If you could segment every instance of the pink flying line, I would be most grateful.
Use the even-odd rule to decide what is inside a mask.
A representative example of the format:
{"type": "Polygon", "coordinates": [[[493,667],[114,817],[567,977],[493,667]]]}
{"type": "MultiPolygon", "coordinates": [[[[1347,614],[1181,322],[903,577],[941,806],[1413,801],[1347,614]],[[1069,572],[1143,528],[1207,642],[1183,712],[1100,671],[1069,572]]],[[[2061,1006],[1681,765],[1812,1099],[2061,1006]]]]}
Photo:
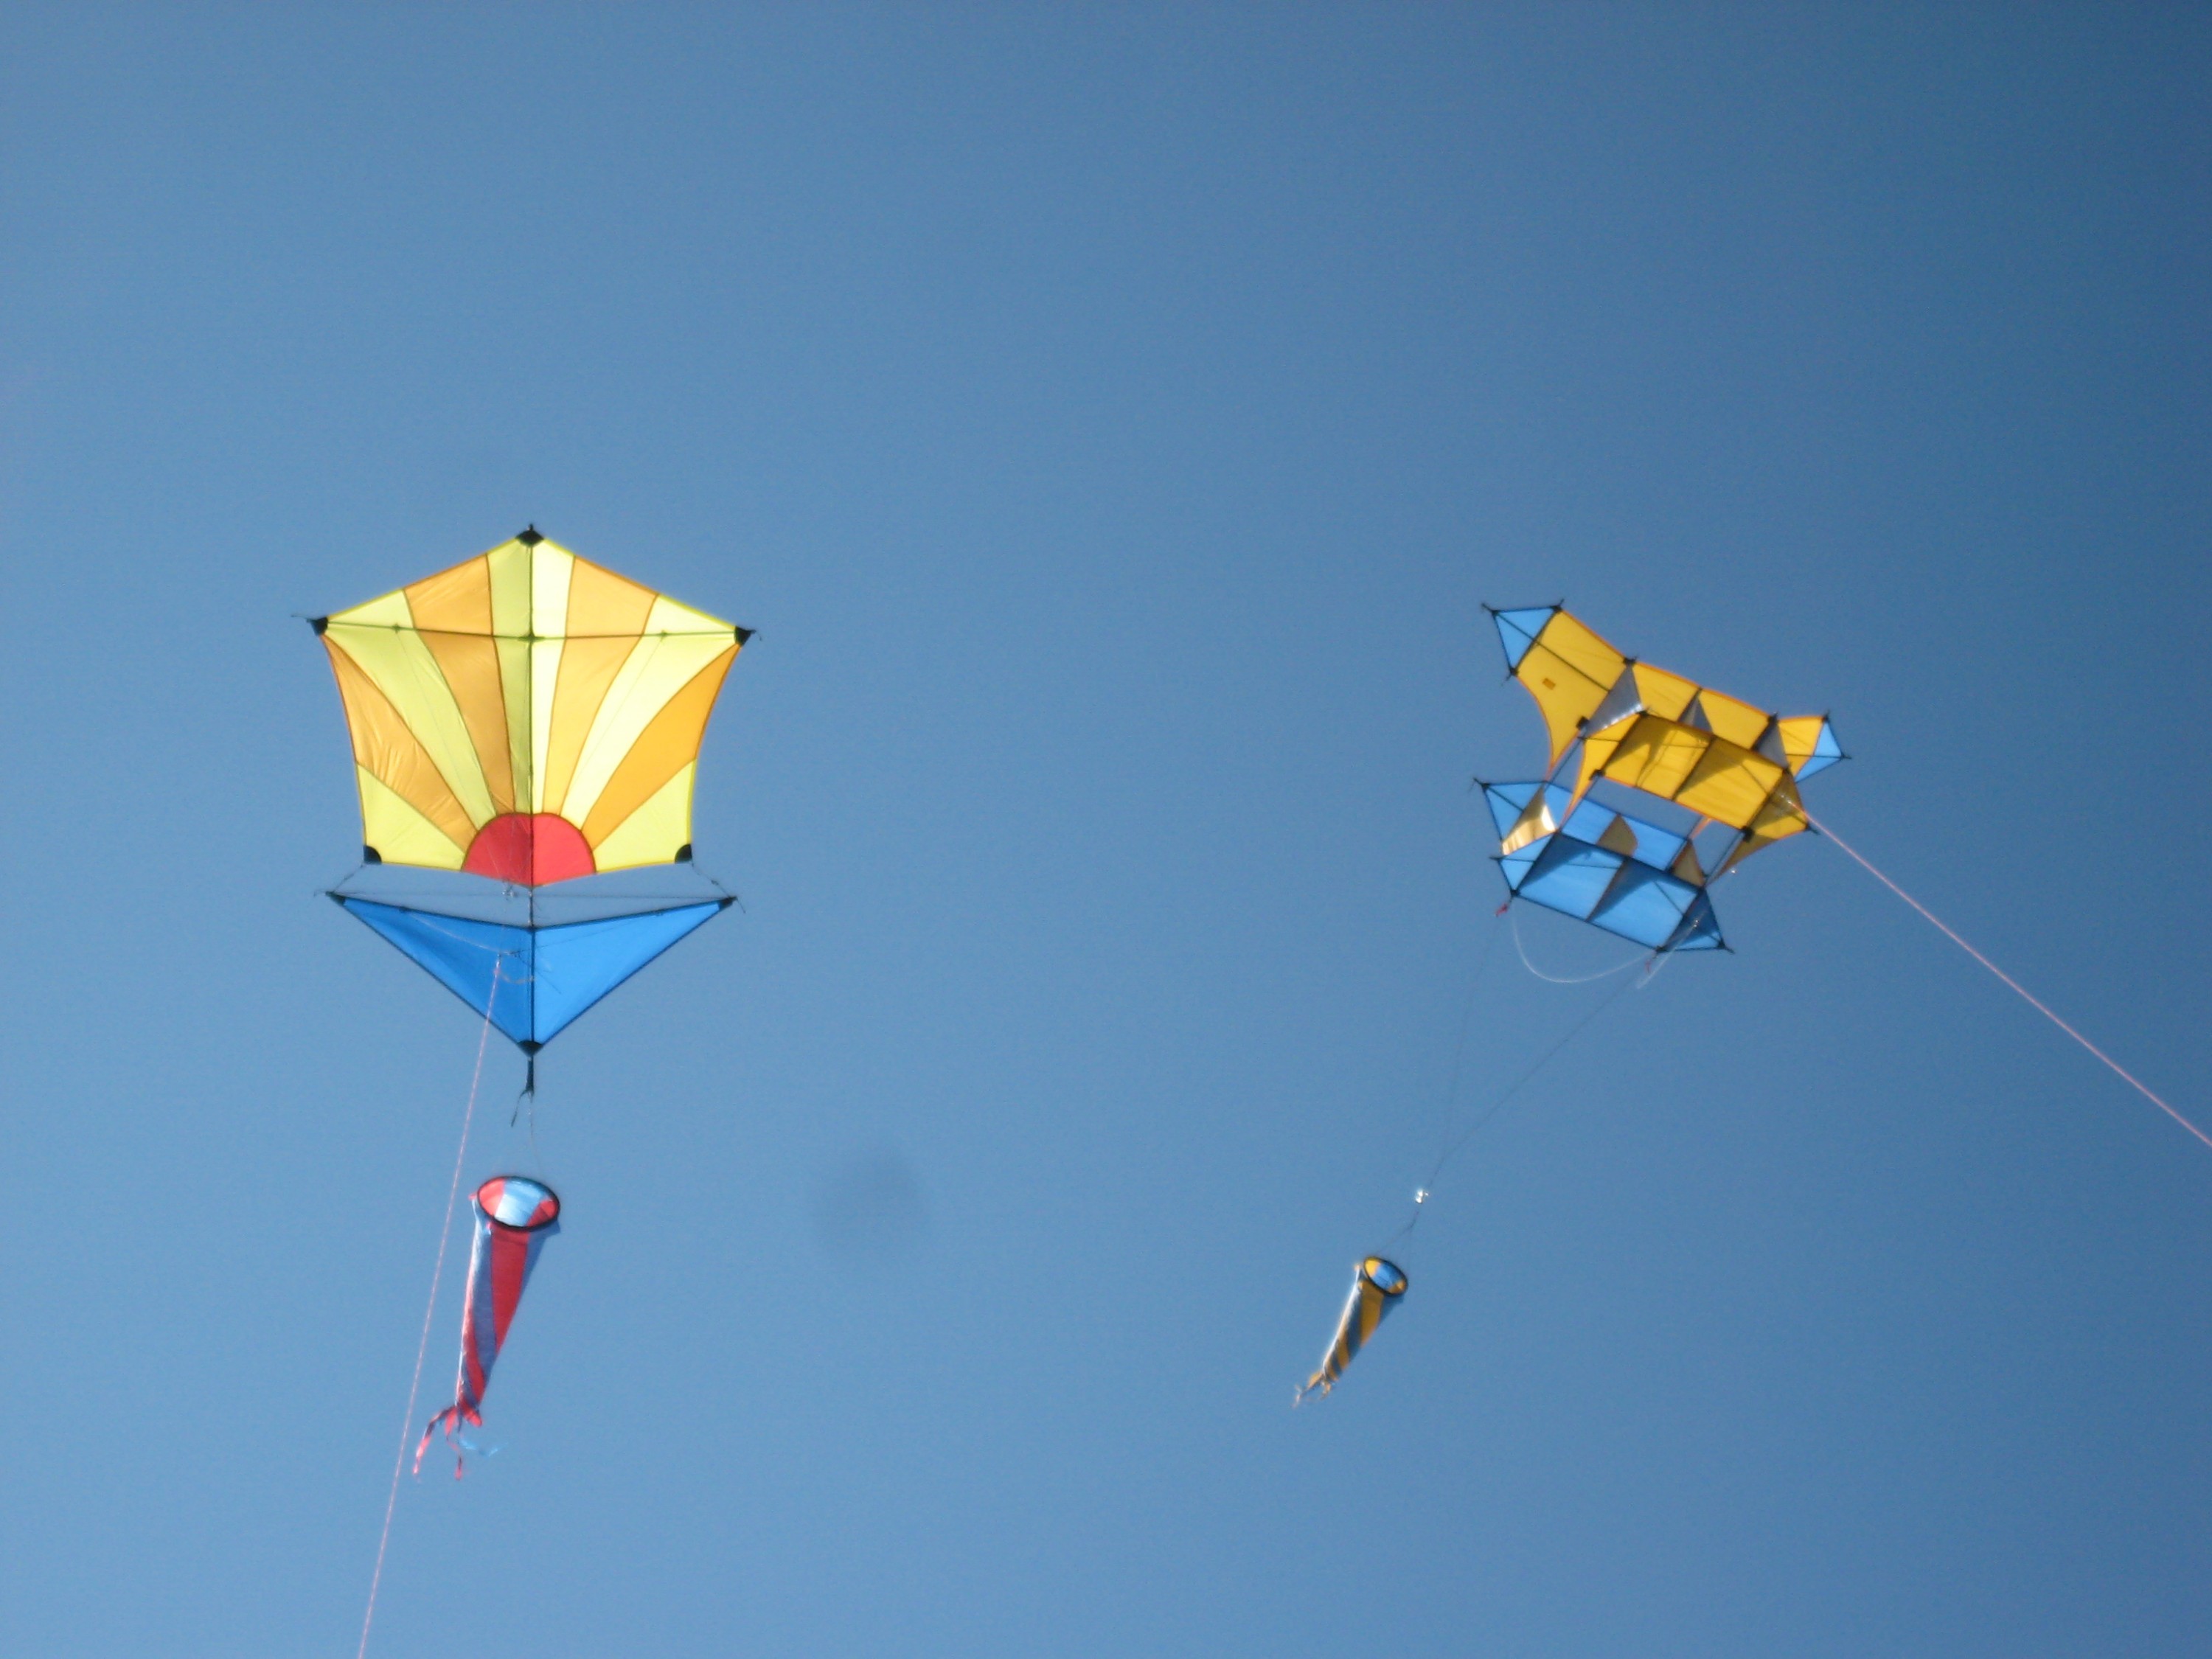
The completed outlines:
{"type": "Polygon", "coordinates": [[[2040,1013],[2205,1146],[2212,1148],[2212,1138],[2027,990],[1808,811],[1803,814],[1809,823],[2040,1013]]]}

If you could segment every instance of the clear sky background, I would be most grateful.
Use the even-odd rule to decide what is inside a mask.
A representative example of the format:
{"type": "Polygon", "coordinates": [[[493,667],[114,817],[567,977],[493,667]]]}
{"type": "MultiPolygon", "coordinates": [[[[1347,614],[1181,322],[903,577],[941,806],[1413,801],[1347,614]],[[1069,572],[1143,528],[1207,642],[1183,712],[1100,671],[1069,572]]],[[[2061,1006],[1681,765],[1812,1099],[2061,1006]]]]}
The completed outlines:
{"type": "MultiPolygon", "coordinates": [[[[478,1027],[447,993],[320,897],[360,840],[337,697],[302,623],[479,552],[524,527],[756,629],[708,734],[696,819],[700,860],[746,902],[630,983],[549,1051],[536,1134],[566,1205],[487,1401],[494,1458],[402,1487],[373,1653],[1246,1656],[2170,1655],[2199,1651],[2212,1607],[2212,1156],[1812,837],[1766,854],[1721,896],[1734,956],[1687,958],[1614,1004],[1452,1166],[1415,1241],[1408,1301],[1331,1401],[1292,1413],[1361,1254],[1389,1236],[1439,1137],[1462,1021],[1462,1121],[1607,991],[1531,978],[1490,916],[1501,894],[1474,775],[1529,775],[1543,750],[1479,605],[1570,602],[1624,648],[1784,711],[1832,709],[1852,759],[1809,787],[1814,809],[2186,1111],[2207,1116],[2207,627],[2212,576],[2212,18],[2187,7],[100,8],[14,4],[0,15],[0,764],[7,948],[0,953],[0,1650],[28,1656],[353,1653],[478,1027]]],[[[526,1163],[510,1050],[493,1055],[469,1177],[526,1163]]],[[[1627,949],[1537,912],[1522,937],[1546,972],[1593,972],[1627,949]]],[[[416,1419],[449,1387],[459,1309],[449,1272],[416,1419]]]]}

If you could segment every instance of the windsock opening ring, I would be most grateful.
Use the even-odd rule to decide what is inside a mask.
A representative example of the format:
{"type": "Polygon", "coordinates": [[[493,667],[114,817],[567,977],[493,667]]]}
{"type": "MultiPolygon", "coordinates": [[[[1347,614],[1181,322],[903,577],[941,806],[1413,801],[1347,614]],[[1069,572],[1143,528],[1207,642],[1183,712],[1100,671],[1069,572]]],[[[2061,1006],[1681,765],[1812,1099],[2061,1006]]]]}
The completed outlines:
{"type": "Polygon", "coordinates": [[[476,1189],[473,1200],[480,1212],[493,1224],[514,1232],[532,1233],[552,1226],[559,1218],[562,1202],[550,1187],[532,1178],[516,1175],[492,1176],[476,1189]]]}
{"type": "Polygon", "coordinates": [[[1394,1297],[1403,1295],[1409,1283],[1406,1273],[1393,1262],[1378,1256],[1370,1256],[1362,1262],[1359,1272],[1361,1278],[1386,1297],[1394,1297]]]}

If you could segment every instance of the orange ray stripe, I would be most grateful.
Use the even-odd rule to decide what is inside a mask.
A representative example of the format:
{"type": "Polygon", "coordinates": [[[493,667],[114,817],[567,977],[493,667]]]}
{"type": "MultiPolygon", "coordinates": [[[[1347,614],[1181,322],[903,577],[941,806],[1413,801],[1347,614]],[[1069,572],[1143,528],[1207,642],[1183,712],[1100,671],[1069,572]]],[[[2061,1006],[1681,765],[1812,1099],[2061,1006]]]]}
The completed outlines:
{"type": "Polygon", "coordinates": [[[728,668],[738,653],[734,643],[700,671],[653,718],[615,769],[582,828],[587,842],[595,848],[684,766],[696,759],[713,706],[728,668]]]}
{"type": "Polygon", "coordinates": [[[332,638],[324,635],[345,708],[356,763],[406,800],[460,848],[465,848],[474,836],[475,826],[426,750],[388,699],[332,638]]]}

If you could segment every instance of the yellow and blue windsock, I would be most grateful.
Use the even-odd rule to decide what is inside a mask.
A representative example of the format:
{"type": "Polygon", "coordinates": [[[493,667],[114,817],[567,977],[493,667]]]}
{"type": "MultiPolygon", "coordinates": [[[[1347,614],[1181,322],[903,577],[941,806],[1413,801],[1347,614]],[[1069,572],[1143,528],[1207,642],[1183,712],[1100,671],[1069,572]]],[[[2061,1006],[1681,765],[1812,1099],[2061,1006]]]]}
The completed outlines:
{"type": "Polygon", "coordinates": [[[1358,1265],[1351,1293],[1334,1334],[1321,1366],[1297,1393],[1298,1401],[1317,1389],[1327,1396],[1349,1364],[1407,1291],[1408,1279],[1401,1268],[1380,1256],[1368,1256],[1358,1265]]]}

